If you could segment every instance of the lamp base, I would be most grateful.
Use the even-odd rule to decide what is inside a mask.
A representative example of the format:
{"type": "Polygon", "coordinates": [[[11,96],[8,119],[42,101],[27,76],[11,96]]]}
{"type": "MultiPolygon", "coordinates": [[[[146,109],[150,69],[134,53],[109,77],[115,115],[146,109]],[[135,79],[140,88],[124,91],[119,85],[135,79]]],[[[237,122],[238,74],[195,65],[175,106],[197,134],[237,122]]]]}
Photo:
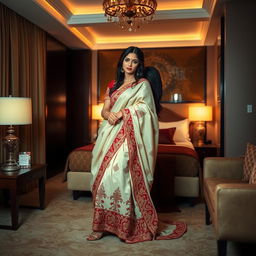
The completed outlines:
{"type": "Polygon", "coordinates": [[[198,140],[193,142],[193,145],[196,146],[203,146],[205,144],[204,141],[205,140],[198,139],[198,140]]]}
{"type": "Polygon", "coordinates": [[[197,122],[195,127],[194,130],[193,144],[197,146],[202,146],[204,144],[205,138],[205,126],[204,122],[200,121],[198,122],[197,122]]]}
{"type": "Polygon", "coordinates": [[[5,163],[0,167],[1,171],[10,172],[16,171],[20,169],[20,166],[16,163],[5,163]]]}
{"type": "Polygon", "coordinates": [[[18,146],[18,143],[19,139],[14,134],[14,129],[12,125],[10,125],[7,130],[7,134],[3,139],[3,143],[6,148],[7,152],[7,157],[8,155],[6,162],[1,166],[1,170],[3,171],[10,172],[19,170],[20,168],[16,160],[15,153],[18,146]]]}

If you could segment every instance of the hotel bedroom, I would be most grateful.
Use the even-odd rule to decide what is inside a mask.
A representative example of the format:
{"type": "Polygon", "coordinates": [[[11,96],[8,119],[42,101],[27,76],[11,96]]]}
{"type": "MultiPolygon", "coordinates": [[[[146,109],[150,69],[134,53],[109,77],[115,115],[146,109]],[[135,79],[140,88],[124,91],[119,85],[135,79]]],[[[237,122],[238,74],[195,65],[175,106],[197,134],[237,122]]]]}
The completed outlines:
{"type": "Polygon", "coordinates": [[[254,68],[256,37],[253,31],[255,2],[238,0],[157,0],[157,10],[152,20],[143,23],[134,31],[129,31],[129,27],[122,28],[113,22],[109,22],[103,13],[102,3],[107,1],[58,0],[14,1],[0,0],[0,82],[0,162],[1,166],[0,177],[0,247],[6,255],[22,255],[28,253],[32,255],[95,255],[103,253],[115,255],[124,249],[123,255],[253,255],[248,250],[255,250],[256,178],[256,118],[255,114],[256,94],[254,83],[254,68]],[[159,115],[160,138],[153,185],[151,192],[152,199],[161,219],[185,223],[186,231],[179,239],[148,242],[140,247],[127,248],[124,243],[118,244],[116,237],[110,236],[105,237],[94,245],[85,240],[90,231],[93,211],[90,189],[92,147],[101,121],[99,114],[108,82],[115,78],[115,70],[120,52],[131,45],[138,46],[143,50],[145,57],[145,66],[155,66],[160,72],[163,84],[162,109],[159,115]],[[20,111],[16,120],[10,120],[10,112],[4,109],[6,101],[17,102],[24,97],[29,101],[29,110],[20,111]],[[15,130],[9,129],[8,133],[18,135],[19,145],[7,154],[6,132],[9,125],[13,125],[15,130]],[[15,158],[20,161],[30,159],[19,169],[7,170],[6,163],[15,158]],[[48,245],[54,238],[58,240],[53,246],[48,245]],[[43,235],[45,244],[38,248],[43,235]],[[33,170],[28,174],[22,175],[28,168],[33,170]],[[225,190],[232,196],[225,198],[225,190]],[[183,247],[181,254],[177,254],[179,247],[183,247]],[[218,193],[224,193],[223,197],[217,197],[218,193]],[[11,181],[18,182],[14,188],[11,181]],[[104,241],[111,246],[112,250],[105,245],[104,241]],[[12,238],[17,239],[13,247],[12,238]],[[48,235],[49,230],[56,236],[48,235]],[[78,238],[72,238],[71,232],[78,238]]]}

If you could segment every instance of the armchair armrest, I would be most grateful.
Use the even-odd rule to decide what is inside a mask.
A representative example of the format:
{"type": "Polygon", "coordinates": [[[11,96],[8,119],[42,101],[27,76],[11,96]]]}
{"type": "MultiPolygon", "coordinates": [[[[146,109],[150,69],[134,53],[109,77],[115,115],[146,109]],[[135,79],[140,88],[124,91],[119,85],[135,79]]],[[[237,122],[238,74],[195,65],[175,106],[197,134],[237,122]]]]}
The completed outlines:
{"type": "Polygon", "coordinates": [[[256,242],[256,218],[255,220],[256,212],[256,185],[247,183],[241,184],[221,184],[217,185],[216,190],[216,197],[217,209],[216,207],[217,221],[216,229],[217,231],[218,239],[227,240],[239,241],[243,242],[256,242]]]}
{"type": "Polygon", "coordinates": [[[236,179],[241,180],[243,175],[243,158],[237,158],[217,157],[209,157],[204,159],[204,178],[210,178],[212,177],[219,178],[236,179]]]}

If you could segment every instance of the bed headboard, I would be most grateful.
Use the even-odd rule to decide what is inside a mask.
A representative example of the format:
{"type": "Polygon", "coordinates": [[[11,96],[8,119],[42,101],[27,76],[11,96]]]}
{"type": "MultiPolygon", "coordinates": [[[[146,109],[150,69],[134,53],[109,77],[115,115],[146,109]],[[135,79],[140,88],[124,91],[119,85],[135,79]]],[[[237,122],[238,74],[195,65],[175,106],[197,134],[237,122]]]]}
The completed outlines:
{"type": "MultiPolygon", "coordinates": [[[[189,104],[169,104],[166,106],[162,104],[162,108],[158,116],[159,121],[164,122],[173,122],[182,120],[186,118],[188,118],[188,108],[189,104]]],[[[189,127],[189,134],[192,141],[193,139],[194,122],[190,122],[189,127]]]]}
{"type": "Polygon", "coordinates": [[[163,107],[160,112],[158,117],[159,121],[164,122],[173,122],[182,120],[188,117],[184,116],[186,115],[182,115],[178,113],[171,109],[163,107]]]}

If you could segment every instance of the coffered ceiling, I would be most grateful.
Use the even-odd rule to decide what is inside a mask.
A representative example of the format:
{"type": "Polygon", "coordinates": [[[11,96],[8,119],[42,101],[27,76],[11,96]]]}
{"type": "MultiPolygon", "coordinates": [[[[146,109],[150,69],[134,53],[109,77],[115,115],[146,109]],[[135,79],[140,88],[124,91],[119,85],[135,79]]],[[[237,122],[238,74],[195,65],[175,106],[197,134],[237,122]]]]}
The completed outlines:
{"type": "Polygon", "coordinates": [[[211,34],[214,30],[212,21],[215,7],[218,0],[157,0],[157,10],[152,21],[146,24],[143,24],[139,30],[135,32],[122,31],[116,24],[107,21],[103,11],[102,4],[103,0],[4,0],[0,0],[5,5],[18,13],[40,27],[71,48],[89,48],[94,50],[101,49],[109,49],[124,48],[132,44],[141,47],[162,47],[185,46],[196,46],[213,44],[211,34]]]}

